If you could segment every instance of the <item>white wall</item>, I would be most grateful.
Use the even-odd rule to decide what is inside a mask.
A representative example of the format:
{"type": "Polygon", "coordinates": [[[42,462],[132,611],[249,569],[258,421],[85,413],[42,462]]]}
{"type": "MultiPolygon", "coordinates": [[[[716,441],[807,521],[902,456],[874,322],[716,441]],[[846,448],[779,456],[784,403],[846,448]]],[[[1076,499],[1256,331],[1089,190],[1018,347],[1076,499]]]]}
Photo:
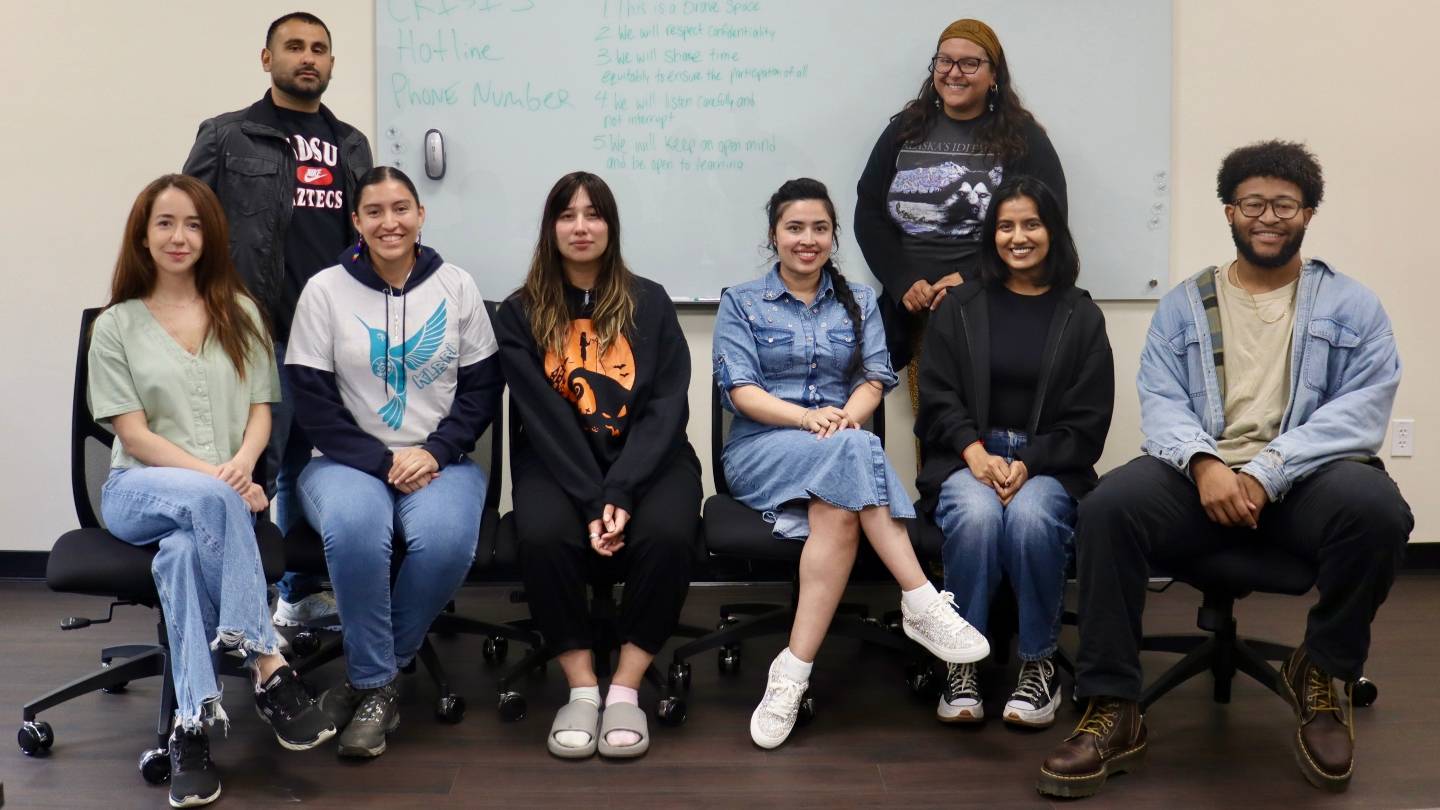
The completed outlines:
{"type": "MultiPolygon", "coordinates": [[[[0,550],[44,550],[75,522],[69,500],[66,444],[73,357],[80,308],[103,303],[124,217],[137,190],[160,173],[179,169],[201,118],[252,104],[268,85],[257,60],[267,22],[299,5],[292,0],[177,4],[149,0],[17,3],[10,24],[0,29],[0,75],[11,77],[0,125],[0,153],[10,156],[0,229],[10,284],[5,345],[17,357],[0,426],[6,461],[0,465],[0,514],[7,515],[0,550]]],[[[1416,457],[1389,462],[1417,517],[1415,540],[1440,540],[1440,512],[1426,497],[1440,478],[1440,384],[1431,352],[1440,340],[1434,239],[1426,215],[1440,180],[1440,108],[1433,104],[1437,59],[1430,55],[1430,33],[1440,26],[1440,5],[1422,0],[1374,0],[1358,15],[1349,0],[1176,0],[1172,281],[1234,254],[1214,192],[1214,171],[1230,147],[1274,136],[1308,141],[1327,169],[1327,198],[1310,231],[1305,252],[1324,257],[1377,290],[1394,320],[1406,369],[1395,414],[1416,419],[1416,457]]],[[[302,4],[330,24],[338,64],[326,102],[342,117],[374,137],[373,4],[361,0],[317,0],[302,4]]],[[[1116,359],[1117,411],[1101,468],[1109,468],[1135,454],[1140,438],[1133,378],[1152,306],[1138,303],[1103,304],[1116,359]]],[[[708,380],[711,315],[688,311],[681,318],[694,358],[690,435],[708,469],[708,380]]],[[[910,408],[903,386],[889,400],[890,454],[899,469],[914,469],[910,408]]],[[[1105,93],[1105,54],[1066,77],[1081,93],[1105,93]]]]}

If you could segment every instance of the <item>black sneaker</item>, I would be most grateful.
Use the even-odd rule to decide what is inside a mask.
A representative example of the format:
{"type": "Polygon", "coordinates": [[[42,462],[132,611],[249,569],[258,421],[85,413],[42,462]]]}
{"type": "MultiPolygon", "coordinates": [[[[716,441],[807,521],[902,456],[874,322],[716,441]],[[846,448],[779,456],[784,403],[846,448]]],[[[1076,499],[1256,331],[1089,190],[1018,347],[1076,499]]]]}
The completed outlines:
{"type": "Polygon", "coordinates": [[[369,758],[381,755],[386,749],[386,735],[397,729],[400,719],[398,709],[398,688],[394,681],[376,689],[364,691],[364,696],[349,723],[341,734],[339,740],[339,752],[340,756],[369,758]]]}
{"type": "Polygon", "coordinates": [[[1031,728],[1047,728],[1054,723],[1057,709],[1061,702],[1061,691],[1052,657],[1035,661],[1022,662],[1017,685],[1006,704],[1003,713],[1004,722],[1031,728]]]}
{"type": "Polygon", "coordinates": [[[316,704],[292,669],[287,665],[276,670],[269,679],[254,696],[257,710],[262,719],[271,725],[280,744],[287,749],[297,751],[313,748],[336,734],[336,726],[316,704]]]}
{"type": "Polygon", "coordinates": [[[171,807],[182,808],[206,805],[220,798],[221,786],[218,772],[211,760],[207,734],[202,730],[187,731],[176,725],[169,739],[170,775],[169,803],[171,807]]]}
{"type": "Polygon", "coordinates": [[[977,663],[967,664],[947,664],[947,672],[945,684],[937,707],[936,718],[945,723],[978,723],[984,720],[983,704],[977,677],[977,663]]]}

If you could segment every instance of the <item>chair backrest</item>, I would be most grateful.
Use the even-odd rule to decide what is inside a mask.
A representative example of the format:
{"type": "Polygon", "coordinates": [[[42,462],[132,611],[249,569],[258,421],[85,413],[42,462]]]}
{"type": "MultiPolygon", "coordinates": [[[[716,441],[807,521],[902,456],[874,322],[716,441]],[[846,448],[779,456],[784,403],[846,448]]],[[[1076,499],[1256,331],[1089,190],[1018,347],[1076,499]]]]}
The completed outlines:
{"type": "Polygon", "coordinates": [[[102,528],[99,513],[99,493],[109,472],[111,451],[115,437],[110,430],[96,422],[91,413],[88,401],[88,352],[92,326],[104,308],[88,308],[82,311],[77,347],[70,427],[70,475],[73,500],[77,518],[82,528],[102,528]]]}
{"type": "MultiPolygon", "coordinates": [[[[488,481],[484,505],[486,510],[498,510],[500,502],[503,476],[503,450],[505,438],[504,410],[498,402],[491,424],[477,439],[475,447],[469,456],[485,473],[488,481]]],[[[485,306],[489,317],[493,324],[500,305],[497,301],[485,300],[485,306]]],[[[503,388],[501,399],[503,403],[503,388]]]]}

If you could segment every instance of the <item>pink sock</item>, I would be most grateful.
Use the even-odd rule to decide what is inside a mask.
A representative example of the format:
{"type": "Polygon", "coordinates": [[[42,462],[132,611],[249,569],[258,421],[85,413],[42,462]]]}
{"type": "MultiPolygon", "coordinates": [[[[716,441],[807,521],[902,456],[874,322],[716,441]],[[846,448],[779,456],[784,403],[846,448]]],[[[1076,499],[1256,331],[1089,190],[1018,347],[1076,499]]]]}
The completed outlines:
{"type": "MultiPolygon", "coordinates": [[[[638,706],[638,690],[611,683],[606,696],[606,706],[619,703],[626,703],[638,706]]],[[[606,735],[606,742],[612,746],[623,747],[634,745],[640,741],[640,736],[633,731],[616,729],[606,735]]]]}

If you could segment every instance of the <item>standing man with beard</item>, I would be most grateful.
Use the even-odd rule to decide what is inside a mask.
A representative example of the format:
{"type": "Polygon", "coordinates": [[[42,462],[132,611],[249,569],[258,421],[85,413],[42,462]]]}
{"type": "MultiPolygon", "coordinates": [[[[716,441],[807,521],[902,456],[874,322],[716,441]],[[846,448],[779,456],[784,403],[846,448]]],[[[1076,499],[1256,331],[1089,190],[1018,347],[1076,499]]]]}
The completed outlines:
{"type": "Polygon", "coordinates": [[[1309,560],[1317,569],[1319,599],[1310,611],[1303,642],[1281,667],[1281,689],[1298,717],[1292,743],[1301,772],[1315,787],[1344,791],[1352,773],[1354,740],[1348,688],[1336,689],[1335,679],[1349,683],[1361,675],[1376,611],[1388,594],[1413,523],[1411,511],[1377,457],[1400,378],[1400,365],[1390,321],[1375,294],[1319,259],[1301,259],[1299,247],[1324,193],[1321,168],[1301,144],[1268,140],[1237,149],[1223,160],[1216,187],[1239,255],[1189,279],[1163,297],[1151,322],[1138,376],[1145,454],[1105,476],[1079,507],[1077,534],[1080,636],[1075,695],[1090,701],[1079,727],[1044,761],[1037,787],[1043,795],[1088,796],[1100,790],[1109,774],[1134,769],[1146,753],[1146,730],[1138,702],[1143,686],[1139,659],[1141,618],[1151,562],[1182,570],[1187,558],[1228,548],[1270,543],[1309,560]]]}
{"type": "MultiPolygon", "coordinates": [[[[337,119],[320,101],[330,81],[334,60],[329,29],[317,16],[296,11],[271,22],[259,60],[273,83],[264,97],[250,107],[205,120],[182,171],[207,183],[219,196],[229,223],[231,256],[252,296],[262,305],[273,331],[283,399],[273,407],[273,425],[267,453],[267,492],[275,492],[275,523],[286,533],[302,515],[294,484],[310,457],[311,446],[293,417],[292,387],[284,358],[295,307],[306,281],[320,270],[338,263],[341,252],[357,241],[348,214],[354,188],[373,163],[369,142],[359,130],[337,119]]],[[[333,597],[323,591],[317,578],[289,573],[279,583],[280,599],[274,616],[275,624],[294,625],[336,613],[333,597]]]]}

